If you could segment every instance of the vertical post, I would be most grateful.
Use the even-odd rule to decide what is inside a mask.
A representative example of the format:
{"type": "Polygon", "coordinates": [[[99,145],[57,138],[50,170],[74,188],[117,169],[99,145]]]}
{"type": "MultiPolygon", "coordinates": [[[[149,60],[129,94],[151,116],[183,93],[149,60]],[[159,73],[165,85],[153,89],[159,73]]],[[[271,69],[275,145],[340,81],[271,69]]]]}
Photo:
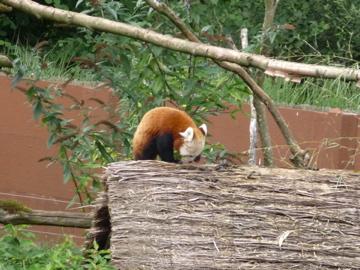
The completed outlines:
{"type": "Polygon", "coordinates": [[[240,33],[241,37],[240,35],[241,41],[241,46],[242,50],[245,50],[248,46],[248,29],[246,28],[242,28],[240,33]]]}
{"type": "MultiPolygon", "coordinates": [[[[256,153],[257,131],[257,117],[256,110],[253,103],[253,96],[251,93],[249,102],[251,111],[250,112],[251,118],[250,116],[249,135],[250,140],[248,153],[249,155],[248,164],[252,166],[256,165],[256,153]]],[[[241,44],[242,50],[246,49],[248,46],[248,29],[246,28],[242,28],[241,31],[241,44]]]]}

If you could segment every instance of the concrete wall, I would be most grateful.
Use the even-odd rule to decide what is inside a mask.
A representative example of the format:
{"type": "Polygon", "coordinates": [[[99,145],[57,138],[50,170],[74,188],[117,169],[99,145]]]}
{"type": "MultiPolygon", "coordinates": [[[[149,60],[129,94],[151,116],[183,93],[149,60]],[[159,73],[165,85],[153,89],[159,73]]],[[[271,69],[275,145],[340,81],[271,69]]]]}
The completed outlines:
{"type": "MultiPolygon", "coordinates": [[[[73,183],[64,184],[62,169],[60,165],[56,163],[49,165],[49,161],[38,162],[41,158],[52,156],[56,149],[47,147],[48,134],[45,128],[38,122],[33,119],[32,109],[25,96],[22,92],[11,88],[9,78],[0,75],[0,141],[1,145],[0,156],[0,199],[16,199],[35,209],[50,210],[69,210],[67,207],[74,194],[73,183]]],[[[90,90],[84,87],[67,85],[64,89],[67,93],[75,96],[79,101],[84,102],[90,107],[93,121],[110,117],[108,112],[104,111],[98,103],[89,98],[95,97],[108,104],[113,101],[109,89],[90,90]]],[[[42,226],[31,226],[30,231],[39,231],[42,239],[51,240],[62,238],[63,234],[72,234],[77,242],[83,242],[83,230],[79,229],[46,227],[42,226]]],[[[70,105],[74,103],[68,98],[64,98],[60,101],[65,105],[66,117],[74,119],[74,123],[80,123],[79,110],[70,109],[70,105]]],[[[22,82],[19,86],[25,89],[29,88],[31,82],[22,82]]],[[[75,211],[79,211],[79,204],[75,203],[70,207],[75,211]]],[[[50,84],[44,82],[40,82],[35,84],[42,87],[50,84]]],[[[56,83],[51,86],[56,87],[56,83]]]]}
{"type": "MultiPolygon", "coordinates": [[[[303,149],[309,149],[313,154],[312,165],[319,168],[340,169],[360,169],[360,114],[344,113],[337,109],[322,112],[318,111],[310,111],[294,108],[280,107],[279,110],[286,121],[295,138],[303,149]]],[[[211,123],[209,129],[213,137],[209,141],[224,143],[229,151],[238,152],[247,151],[249,143],[249,106],[245,105],[242,109],[243,111],[236,114],[236,120],[232,119],[228,113],[223,113],[217,116],[210,117],[211,123]]],[[[273,151],[277,166],[284,167],[292,167],[288,160],[290,154],[282,135],[269,113],[268,114],[269,124],[273,147],[273,151]]]]}
{"type": "MultiPolygon", "coordinates": [[[[73,188],[72,183],[63,184],[62,171],[61,166],[54,164],[49,166],[47,162],[38,162],[41,158],[52,155],[55,149],[48,149],[46,145],[47,139],[47,132],[40,124],[33,120],[31,107],[27,102],[24,94],[16,90],[11,90],[10,81],[6,76],[0,76],[0,140],[1,144],[0,157],[0,199],[15,199],[23,202],[34,209],[55,210],[64,210],[73,196],[73,188]]],[[[314,149],[315,155],[314,164],[321,168],[344,169],[360,169],[360,115],[346,114],[336,110],[325,112],[314,112],[288,108],[281,108],[281,112],[287,121],[297,140],[305,147],[314,149]],[[352,157],[355,153],[357,148],[357,156],[352,157]]],[[[209,132],[213,135],[208,140],[223,143],[231,152],[247,151],[248,143],[248,109],[246,105],[242,112],[236,114],[236,119],[232,119],[226,112],[210,118],[209,132]]],[[[112,117],[100,107],[98,103],[91,101],[94,96],[110,105],[114,100],[108,89],[102,89],[95,91],[84,87],[67,85],[64,90],[92,107],[94,119],[99,119],[112,117]]],[[[280,133],[270,117],[270,127],[274,145],[274,151],[278,166],[288,166],[286,159],[289,153],[280,133]]],[[[31,230],[40,231],[42,238],[55,240],[63,234],[72,234],[79,243],[83,240],[82,234],[83,230],[75,229],[52,228],[39,226],[32,226],[31,230]]],[[[73,110],[68,110],[67,114],[79,122],[78,112],[73,110]]],[[[69,100],[63,99],[65,106],[70,106],[69,100]]],[[[22,88],[30,87],[28,83],[21,83],[22,88]]],[[[40,82],[39,86],[46,86],[45,82],[40,82]]],[[[79,207],[76,203],[72,208],[79,207]]]]}

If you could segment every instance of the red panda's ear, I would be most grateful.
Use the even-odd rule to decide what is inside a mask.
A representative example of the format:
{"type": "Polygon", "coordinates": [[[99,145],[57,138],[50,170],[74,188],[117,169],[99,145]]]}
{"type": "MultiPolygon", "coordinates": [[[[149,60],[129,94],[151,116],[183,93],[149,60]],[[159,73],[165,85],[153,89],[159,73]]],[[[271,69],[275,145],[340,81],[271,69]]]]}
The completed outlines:
{"type": "Polygon", "coordinates": [[[207,128],[206,124],[201,124],[203,125],[199,126],[199,128],[205,137],[207,134],[207,128]]]}
{"type": "Polygon", "coordinates": [[[188,127],[184,132],[179,132],[179,133],[183,138],[184,140],[189,142],[192,141],[194,135],[194,131],[192,127],[188,127]]]}

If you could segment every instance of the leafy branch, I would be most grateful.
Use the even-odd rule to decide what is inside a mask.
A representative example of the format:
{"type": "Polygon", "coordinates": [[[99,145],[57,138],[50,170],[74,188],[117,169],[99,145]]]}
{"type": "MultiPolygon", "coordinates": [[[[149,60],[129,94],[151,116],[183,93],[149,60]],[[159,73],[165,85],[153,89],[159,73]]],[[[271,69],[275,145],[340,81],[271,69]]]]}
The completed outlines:
{"type": "Polygon", "coordinates": [[[229,49],[213,46],[185,40],[161,34],[151,30],[123,23],[79,13],[46,6],[42,5],[30,0],[0,0],[0,3],[2,3],[31,14],[39,18],[43,18],[66,24],[73,24],[96,30],[125,36],[150,43],[159,46],[184,53],[211,58],[216,60],[232,62],[244,66],[251,66],[263,70],[269,75],[285,77],[285,78],[294,76],[319,77],[332,79],[340,77],[346,80],[360,81],[360,71],[355,69],[338,67],[299,63],[273,59],[259,55],[236,51],[229,49]]]}
{"type": "Polygon", "coordinates": [[[74,185],[76,195],[81,205],[89,203],[92,199],[92,193],[100,189],[100,179],[94,172],[103,165],[113,161],[118,154],[107,149],[113,149],[113,141],[108,137],[118,134],[118,130],[115,124],[111,123],[107,120],[101,120],[91,124],[90,117],[91,110],[87,107],[83,101],[81,102],[62,89],[44,88],[37,87],[35,84],[27,89],[17,85],[16,88],[25,94],[33,109],[33,115],[35,120],[41,120],[41,123],[46,126],[49,133],[48,146],[56,145],[57,154],[53,157],[42,159],[42,161],[48,160],[61,163],[63,168],[64,182],[71,181],[74,185]],[[66,118],[63,105],[56,100],[62,97],[70,98],[73,104],[70,108],[82,111],[83,119],[79,126],[72,123],[72,120],[66,118]],[[105,126],[107,135],[105,136],[99,135],[103,132],[100,128],[101,124],[105,126]]]}

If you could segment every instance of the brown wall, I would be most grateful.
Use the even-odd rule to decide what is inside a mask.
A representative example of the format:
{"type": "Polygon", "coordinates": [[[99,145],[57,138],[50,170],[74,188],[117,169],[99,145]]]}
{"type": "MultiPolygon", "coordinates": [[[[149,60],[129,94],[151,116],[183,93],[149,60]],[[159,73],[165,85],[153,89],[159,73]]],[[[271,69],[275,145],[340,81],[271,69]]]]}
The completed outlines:
{"type": "MultiPolygon", "coordinates": [[[[11,89],[10,80],[4,76],[0,76],[0,141],[1,145],[0,156],[0,199],[16,199],[35,209],[54,210],[66,210],[74,194],[72,182],[64,184],[61,165],[55,164],[49,165],[49,161],[39,162],[40,159],[50,156],[55,152],[54,148],[48,148],[47,143],[48,135],[46,129],[33,119],[32,109],[24,94],[17,90],[11,89]]],[[[102,89],[94,91],[84,87],[67,85],[64,90],[73,95],[80,101],[86,102],[92,109],[93,120],[101,119],[108,116],[97,102],[92,101],[88,98],[95,97],[107,103],[112,101],[110,91],[106,89],[102,89]]],[[[82,234],[83,230],[66,228],[55,228],[39,226],[32,226],[31,230],[40,232],[42,238],[54,240],[62,237],[62,233],[74,235],[74,239],[78,242],[82,242],[83,238],[82,234]]],[[[75,119],[74,123],[79,122],[78,110],[69,110],[69,105],[74,103],[67,98],[63,98],[62,102],[65,106],[67,112],[67,116],[75,119]]],[[[31,84],[24,82],[19,85],[23,88],[28,88],[31,84]]],[[[44,82],[40,82],[35,84],[43,87],[50,84],[44,82]]],[[[72,207],[74,211],[78,211],[79,204],[75,203],[72,207]]],[[[52,85],[56,88],[56,83],[52,85]]]]}
{"type": "MultiPolygon", "coordinates": [[[[20,200],[35,209],[56,210],[65,210],[74,193],[72,183],[64,184],[60,166],[56,164],[48,166],[47,162],[38,162],[42,158],[51,155],[55,149],[48,149],[46,145],[47,139],[47,131],[32,119],[32,108],[26,101],[25,95],[16,90],[10,90],[10,80],[4,76],[0,76],[0,140],[1,144],[0,157],[0,199],[6,199],[10,198],[20,200]]],[[[287,121],[296,138],[303,146],[315,148],[316,152],[314,163],[323,168],[334,168],[360,169],[360,115],[344,114],[335,110],[327,112],[313,112],[289,108],[281,108],[281,112],[287,121]],[[357,147],[358,154],[355,159],[351,157],[357,147]],[[354,163],[348,163],[350,159],[354,163]]],[[[246,150],[248,146],[248,109],[246,106],[243,112],[237,114],[235,120],[225,113],[210,118],[209,132],[212,136],[209,141],[222,143],[231,151],[237,152],[246,150]]],[[[66,86],[65,91],[88,103],[94,109],[93,118],[110,117],[99,106],[97,102],[92,102],[89,98],[95,96],[108,104],[114,101],[108,89],[96,91],[80,86],[66,86]]],[[[270,118],[270,127],[274,145],[274,152],[279,166],[287,166],[286,158],[288,150],[276,126],[270,118]]],[[[64,233],[74,235],[76,241],[81,242],[83,230],[71,229],[47,228],[40,226],[34,226],[30,229],[40,231],[43,238],[55,239],[64,233]]],[[[68,112],[73,117],[78,119],[77,112],[68,112]]],[[[70,103],[64,98],[64,103],[67,107],[70,103]]],[[[48,85],[41,81],[40,86],[48,85]]],[[[21,85],[26,88],[26,82],[21,85]]],[[[73,208],[79,207],[76,203],[73,208]]]]}
{"type": "MultiPolygon", "coordinates": [[[[360,169],[360,114],[344,113],[337,109],[324,112],[303,110],[294,108],[280,107],[279,109],[296,139],[303,149],[307,149],[313,152],[312,166],[319,168],[340,169],[360,169]]],[[[242,112],[237,113],[235,120],[230,117],[228,113],[223,113],[217,116],[210,117],[210,125],[209,129],[212,136],[210,142],[219,142],[225,145],[229,151],[238,152],[242,152],[247,150],[249,145],[249,106],[245,105],[242,112]]],[[[284,167],[291,167],[288,161],[289,154],[289,150],[277,126],[271,116],[268,113],[269,124],[273,147],[273,151],[276,161],[277,166],[284,167]]]]}

